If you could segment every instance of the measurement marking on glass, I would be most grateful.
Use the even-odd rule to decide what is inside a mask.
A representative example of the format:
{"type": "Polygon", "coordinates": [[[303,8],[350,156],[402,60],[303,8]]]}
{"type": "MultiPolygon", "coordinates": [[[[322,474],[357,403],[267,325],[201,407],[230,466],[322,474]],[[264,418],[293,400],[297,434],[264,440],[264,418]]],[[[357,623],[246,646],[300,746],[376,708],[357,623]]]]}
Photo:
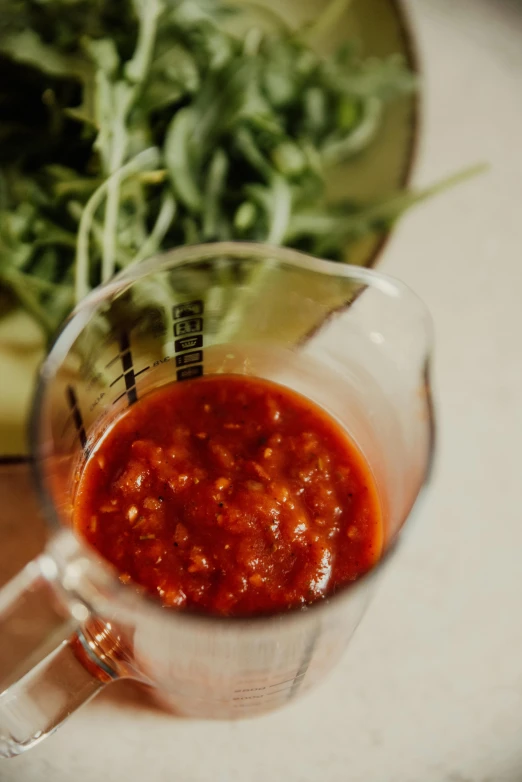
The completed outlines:
{"type": "Polygon", "coordinates": [[[193,301],[184,303],[173,307],[173,318],[176,320],[183,318],[190,317],[203,314],[204,308],[203,300],[195,300],[193,301]]]}
{"type": "MultiPolygon", "coordinates": [[[[136,385],[135,382],[131,389],[128,385],[126,381],[126,390],[113,400],[112,405],[117,404],[123,397],[128,396],[130,391],[135,390],[136,392],[136,385]]],[[[133,377],[136,378],[142,374],[150,369],[150,365],[149,365],[136,372],[133,371],[133,377]]],[[[111,387],[117,382],[126,376],[129,373],[123,373],[110,384],[111,387]]],[[[132,404],[132,402],[129,403],[132,404]]]]}
{"type": "Polygon", "coordinates": [[[305,671],[301,673],[298,672],[295,676],[280,682],[270,685],[268,686],[271,687],[277,687],[290,682],[294,682],[296,679],[305,675],[306,671],[305,671]]]}
{"type": "Polygon", "coordinates": [[[197,348],[201,348],[203,344],[203,335],[194,335],[196,336],[182,338],[175,341],[175,351],[176,353],[187,350],[193,350],[197,348]]]}
{"type": "Polygon", "coordinates": [[[121,361],[129,406],[133,404],[137,401],[137,395],[133,362],[128,334],[124,331],[120,334],[120,347],[121,361]]]}
{"type": "Polygon", "coordinates": [[[192,318],[177,322],[174,325],[174,333],[175,337],[179,337],[193,334],[202,332],[203,328],[203,323],[202,318],[192,318]]]}
{"type": "MultiPolygon", "coordinates": [[[[287,692],[291,694],[296,680],[292,678],[276,684],[261,687],[246,689],[234,689],[235,697],[233,697],[233,701],[248,701],[272,697],[287,692]],[[269,689],[289,682],[293,683],[288,687],[282,687],[276,690],[269,689]]],[[[294,678],[302,678],[306,672],[299,674],[294,678]]]]}
{"type": "Polygon", "coordinates": [[[176,375],[178,381],[182,381],[203,376],[203,368],[200,364],[195,366],[189,366],[184,368],[177,371],[176,375]]]}
{"type": "Polygon", "coordinates": [[[122,373],[114,380],[110,383],[110,387],[114,386],[116,383],[124,377],[124,374],[122,373]]]}
{"type": "Polygon", "coordinates": [[[115,399],[114,400],[112,404],[114,405],[118,403],[121,399],[127,395],[127,393],[126,391],[121,394],[115,399]]]}
{"type": "Polygon", "coordinates": [[[287,687],[267,693],[265,696],[266,698],[281,694],[282,693],[288,692],[292,695],[293,686],[293,684],[291,687],[287,687]]]}
{"type": "Polygon", "coordinates": [[[128,372],[120,374],[117,378],[110,383],[110,387],[114,386],[117,382],[123,378],[127,374],[130,372],[133,372],[133,377],[136,378],[143,373],[150,369],[150,366],[148,366],[135,373],[134,370],[128,370],[128,372]]]}
{"type": "Polygon", "coordinates": [[[176,356],[176,367],[182,367],[190,364],[194,364],[202,362],[203,358],[203,352],[200,350],[192,352],[183,354],[176,356]]]}
{"type": "Polygon", "coordinates": [[[300,666],[298,670],[291,688],[289,698],[292,698],[297,692],[303,681],[306,674],[314,652],[317,642],[319,636],[319,632],[316,628],[307,645],[304,651],[300,666]]]}
{"type": "Polygon", "coordinates": [[[235,689],[233,692],[238,694],[241,693],[264,691],[267,689],[265,685],[260,687],[256,687],[244,688],[235,689]]]}
{"type": "Polygon", "coordinates": [[[71,409],[71,414],[82,448],[87,452],[87,438],[82,416],[79,407],[76,393],[73,387],[69,385],[66,390],[68,403],[71,409]]]}
{"type": "Polygon", "coordinates": [[[105,365],[105,369],[108,369],[119,360],[121,360],[122,356],[121,352],[120,352],[115,356],[105,365]]]}
{"type": "Polygon", "coordinates": [[[204,304],[201,299],[173,306],[172,310],[175,353],[180,355],[176,355],[176,377],[179,381],[203,376],[203,350],[197,350],[203,347],[203,318],[204,304]],[[184,351],[193,351],[188,353],[184,351]]]}

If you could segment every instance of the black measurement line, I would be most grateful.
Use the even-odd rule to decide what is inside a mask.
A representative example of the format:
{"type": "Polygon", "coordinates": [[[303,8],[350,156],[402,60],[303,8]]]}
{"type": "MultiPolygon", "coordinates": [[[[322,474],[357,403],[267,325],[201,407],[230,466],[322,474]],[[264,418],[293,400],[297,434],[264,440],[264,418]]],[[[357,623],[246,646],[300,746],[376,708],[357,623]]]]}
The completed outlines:
{"type": "MultiPolygon", "coordinates": [[[[135,394],[135,402],[137,398],[136,392],[136,388],[135,384],[131,389],[126,382],[126,391],[121,394],[114,400],[112,404],[115,404],[121,400],[125,395],[129,396],[130,391],[134,390],[135,394]]],[[[140,372],[133,373],[133,377],[136,378],[143,373],[149,370],[151,366],[147,366],[139,371],[140,372]]],[[[126,373],[117,377],[110,385],[111,387],[120,380],[124,377],[126,378],[126,373]]],[[[131,405],[134,402],[130,402],[131,405]]]]}
{"type": "Polygon", "coordinates": [[[123,374],[120,374],[117,378],[110,383],[110,387],[111,387],[116,384],[119,380],[123,378],[123,374]]]}
{"type": "Polygon", "coordinates": [[[137,401],[137,394],[135,380],[135,376],[132,356],[128,334],[126,332],[122,332],[120,336],[120,355],[129,406],[133,404],[137,401]]]}
{"type": "MultiPolygon", "coordinates": [[[[128,370],[133,373],[133,377],[136,378],[143,373],[149,370],[150,369],[150,365],[149,365],[137,372],[133,372],[133,370],[128,370]]],[[[114,386],[117,382],[123,378],[128,373],[122,373],[114,380],[110,383],[110,387],[114,386]]],[[[124,395],[123,393],[122,396],[124,395]]]]}
{"type": "Polygon", "coordinates": [[[105,366],[105,369],[108,369],[119,360],[121,359],[121,354],[119,353],[111,359],[105,366]]]}
{"type": "Polygon", "coordinates": [[[84,450],[87,450],[87,438],[82,416],[79,407],[76,393],[73,387],[69,385],[66,390],[67,398],[71,411],[72,419],[74,423],[81,445],[84,450]]]}

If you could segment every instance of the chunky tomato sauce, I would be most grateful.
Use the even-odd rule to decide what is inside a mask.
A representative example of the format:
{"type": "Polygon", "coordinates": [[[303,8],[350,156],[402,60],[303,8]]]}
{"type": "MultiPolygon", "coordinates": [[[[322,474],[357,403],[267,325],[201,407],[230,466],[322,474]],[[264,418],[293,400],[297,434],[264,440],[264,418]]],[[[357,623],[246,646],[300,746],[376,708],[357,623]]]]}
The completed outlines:
{"type": "Polygon", "coordinates": [[[141,399],[117,421],[87,462],[80,479],[75,504],[75,525],[88,542],[118,569],[122,582],[135,582],[159,598],[164,605],[226,616],[246,616],[279,611],[317,601],[364,573],[375,563],[381,552],[382,526],[378,496],[369,466],[338,424],[318,406],[283,386],[257,378],[234,375],[219,375],[165,386],[141,399]]]}

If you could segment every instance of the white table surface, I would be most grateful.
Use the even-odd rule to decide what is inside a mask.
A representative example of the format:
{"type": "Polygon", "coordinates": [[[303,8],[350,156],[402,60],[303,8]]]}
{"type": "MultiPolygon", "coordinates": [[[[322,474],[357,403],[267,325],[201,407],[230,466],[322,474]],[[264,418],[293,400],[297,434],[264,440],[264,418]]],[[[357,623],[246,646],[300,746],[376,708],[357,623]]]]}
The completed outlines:
{"type": "Polygon", "coordinates": [[[151,708],[137,707],[132,693],[94,701],[48,740],[23,757],[0,763],[1,782],[204,782],[519,782],[522,778],[522,524],[520,493],[522,422],[522,4],[514,0],[409,0],[426,72],[425,128],[416,178],[422,184],[469,163],[486,160],[493,164],[489,174],[421,207],[405,219],[388,247],[380,268],[405,280],[426,300],[434,316],[437,342],[435,380],[439,420],[439,449],[435,478],[421,516],[381,583],[380,591],[339,667],[318,690],[278,713],[242,723],[181,721],[151,708]]]}

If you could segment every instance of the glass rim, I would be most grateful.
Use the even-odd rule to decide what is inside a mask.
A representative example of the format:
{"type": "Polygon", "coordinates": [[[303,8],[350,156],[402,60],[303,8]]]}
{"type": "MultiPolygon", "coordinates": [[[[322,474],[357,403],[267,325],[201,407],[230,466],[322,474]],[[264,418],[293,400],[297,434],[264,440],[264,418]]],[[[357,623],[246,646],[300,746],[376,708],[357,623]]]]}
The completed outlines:
{"type": "MultiPolygon", "coordinates": [[[[283,619],[295,621],[337,604],[355,592],[381,571],[395,549],[398,537],[403,537],[402,531],[416,510],[429,481],[433,461],[435,424],[431,400],[431,390],[428,371],[433,343],[433,327],[430,313],[423,301],[407,284],[392,276],[368,268],[321,259],[293,249],[261,243],[235,242],[217,242],[176,248],[150,257],[130,269],[124,269],[108,282],[92,290],[75,308],[63,324],[39,370],[33,397],[29,427],[29,441],[33,479],[48,527],[53,534],[68,531],[76,541],[82,556],[87,558],[90,564],[110,585],[112,599],[121,601],[121,607],[128,610],[145,606],[160,618],[172,615],[176,621],[204,624],[213,623],[222,627],[246,626],[273,625],[283,619]],[[332,277],[342,277],[379,290],[390,297],[398,298],[402,295],[417,304],[420,318],[425,330],[425,377],[428,396],[428,417],[429,437],[426,472],[418,493],[400,528],[400,532],[372,568],[354,581],[344,585],[334,592],[309,604],[295,606],[284,611],[250,616],[220,616],[187,609],[166,611],[159,601],[136,584],[131,589],[117,579],[117,570],[75,534],[73,529],[62,524],[42,469],[43,456],[40,447],[41,408],[46,388],[62,358],[78,336],[100,304],[128,285],[152,273],[167,271],[174,266],[208,261],[226,255],[239,259],[275,260],[283,264],[332,277]]],[[[305,343],[321,329],[322,323],[303,338],[299,344],[305,343]]],[[[350,306],[353,300],[333,310],[339,312],[350,306]]],[[[331,313],[327,313],[325,317],[325,324],[331,313]]]]}
{"type": "MultiPolygon", "coordinates": [[[[426,354],[431,352],[433,341],[433,326],[430,313],[423,301],[407,284],[395,277],[369,268],[323,259],[289,248],[261,243],[237,242],[217,242],[185,246],[154,255],[134,266],[123,269],[109,281],[93,289],[72,311],[59,330],[43,362],[38,375],[38,384],[48,370],[52,370],[52,365],[61,348],[64,352],[70,347],[97,307],[124,287],[154,273],[164,272],[175,266],[210,261],[219,256],[228,255],[237,259],[275,260],[283,264],[332,277],[343,277],[377,289],[391,297],[403,295],[418,305],[420,319],[425,330],[426,354]]],[[[334,311],[339,311],[351,305],[351,300],[334,311]]]]}

